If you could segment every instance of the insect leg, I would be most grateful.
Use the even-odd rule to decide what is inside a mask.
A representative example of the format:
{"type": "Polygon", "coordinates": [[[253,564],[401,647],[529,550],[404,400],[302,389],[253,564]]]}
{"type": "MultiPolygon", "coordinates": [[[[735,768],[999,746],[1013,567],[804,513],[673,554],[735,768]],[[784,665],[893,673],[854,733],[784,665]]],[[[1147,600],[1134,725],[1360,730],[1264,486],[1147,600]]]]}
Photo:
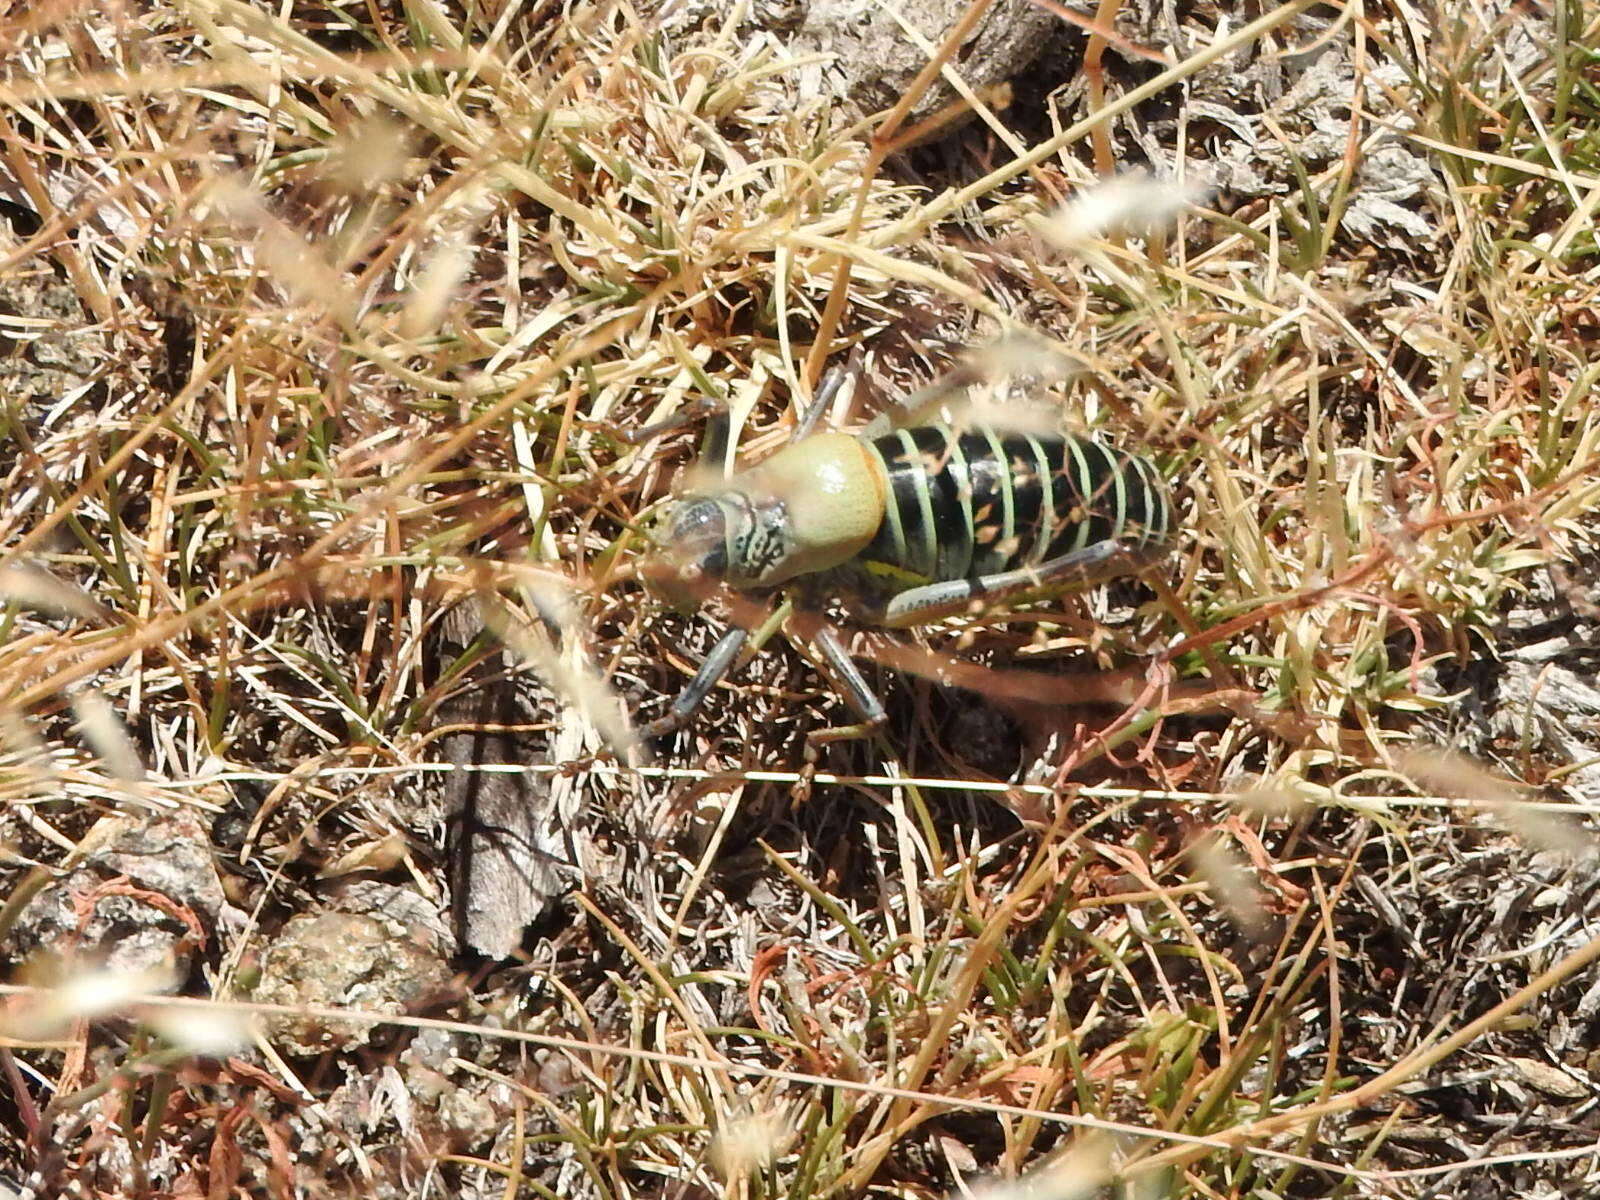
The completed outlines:
{"type": "Polygon", "coordinates": [[[702,414],[707,420],[701,447],[700,463],[713,465],[716,470],[726,474],[727,451],[731,432],[731,414],[726,402],[719,398],[704,396],[687,404],[677,413],[660,421],[632,430],[615,430],[615,436],[628,445],[640,445],[655,437],[681,427],[702,414]]]}
{"type": "Polygon", "coordinates": [[[845,363],[836,365],[825,374],[811,403],[798,422],[790,439],[791,443],[800,441],[814,432],[823,415],[831,405],[846,380],[859,373],[861,365],[860,353],[853,351],[845,363]]]}
{"type": "Polygon", "coordinates": [[[1090,583],[1121,573],[1133,572],[1150,561],[1150,549],[1107,539],[1035,565],[971,579],[932,583],[903,592],[890,602],[878,622],[888,627],[905,627],[960,613],[974,602],[999,602],[1017,594],[1043,588],[1063,588],[1090,583]]]}
{"type": "Polygon", "coordinates": [[[641,444],[655,437],[679,428],[701,415],[710,414],[714,420],[717,410],[726,411],[726,402],[715,398],[702,396],[687,403],[674,414],[651,424],[634,429],[615,428],[614,423],[606,423],[618,439],[630,445],[641,444]]]}
{"type": "Polygon", "coordinates": [[[926,386],[895,401],[870,421],[863,431],[862,436],[873,438],[889,433],[896,429],[912,427],[923,422],[930,411],[952,400],[978,382],[979,378],[970,366],[956,368],[926,386]]]}
{"type": "Polygon", "coordinates": [[[812,644],[820,649],[836,682],[842,686],[849,703],[863,719],[856,724],[824,728],[808,733],[805,751],[805,767],[802,774],[801,791],[809,791],[809,776],[815,769],[821,744],[868,737],[876,733],[887,720],[887,714],[881,702],[855,664],[837,633],[828,625],[818,625],[807,630],[812,644]]]}
{"type": "Polygon", "coordinates": [[[812,634],[813,641],[820,649],[845,691],[847,700],[863,719],[865,727],[869,729],[881,724],[887,719],[887,714],[881,702],[869,685],[836,632],[829,626],[821,625],[812,634]]]}
{"type": "Polygon", "coordinates": [[[701,468],[719,472],[725,479],[729,472],[728,450],[731,433],[731,411],[724,401],[714,401],[708,411],[708,417],[703,436],[699,460],[701,468]]]}
{"type": "Polygon", "coordinates": [[[655,738],[678,729],[690,719],[704,701],[712,689],[726,674],[750,635],[748,630],[741,626],[735,626],[723,635],[708,654],[694,677],[678,696],[664,716],[646,726],[640,733],[643,739],[655,738]]]}

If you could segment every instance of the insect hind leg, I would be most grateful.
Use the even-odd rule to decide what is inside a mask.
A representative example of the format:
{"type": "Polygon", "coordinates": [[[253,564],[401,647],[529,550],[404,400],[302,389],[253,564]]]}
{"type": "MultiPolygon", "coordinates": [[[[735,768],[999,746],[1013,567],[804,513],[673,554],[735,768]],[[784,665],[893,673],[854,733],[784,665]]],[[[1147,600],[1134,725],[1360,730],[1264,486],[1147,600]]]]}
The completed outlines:
{"type": "Polygon", "coordinates": [[[1149,556],[1132,543],[1110,540],[1096,543],[1035,565],[975,578],[933,583],[909,589],[891,600],[879,618],[879,623],[889,628],[902,628],[961,613],[975,603],[999,603],[1026,591],[1086,585],[1119,574],[1131,572],[1147,564],[1149,556]]]}

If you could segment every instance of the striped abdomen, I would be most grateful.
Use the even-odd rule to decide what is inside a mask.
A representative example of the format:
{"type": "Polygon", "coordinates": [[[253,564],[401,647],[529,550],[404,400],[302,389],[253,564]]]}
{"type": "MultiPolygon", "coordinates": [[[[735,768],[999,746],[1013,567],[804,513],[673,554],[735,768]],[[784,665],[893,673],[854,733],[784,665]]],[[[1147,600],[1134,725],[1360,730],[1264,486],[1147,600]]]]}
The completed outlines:
{"type": "Polygon", "coordinates": [[[879,598],[927,583],[979,578],[1022,567],[1034,567],[1101,542],[1120,541],[1135,560],[1153,558],[1166,550],[1173,522],[1167,487],[1152,463],[1090,439],[969,429],[958,434],[943,424],[895,431],[867,443],[880,460],[890,487],[885,517],[873,541],[858,555],[855,566],[869,578],[860,581],[879,598]]]}

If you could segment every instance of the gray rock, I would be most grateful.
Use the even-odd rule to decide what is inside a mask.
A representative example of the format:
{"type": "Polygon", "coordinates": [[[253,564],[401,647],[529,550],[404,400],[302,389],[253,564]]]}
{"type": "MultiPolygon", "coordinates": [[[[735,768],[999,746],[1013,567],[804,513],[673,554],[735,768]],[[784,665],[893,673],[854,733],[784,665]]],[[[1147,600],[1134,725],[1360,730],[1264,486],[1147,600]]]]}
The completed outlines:
{"type": "MultiPolygon", "coordinates": [[[[425,931],[419,940],[408,926],[394,920],[350,913],[330,912],[293,917],[269,946],[263,958],[261,979],[252,997],[258,1002],[310,1009],[351,1009],[390,1014],[404,1013],[417,999],[447,983],[449,971],[428,943],[432,939],[425,931]]],[[[309,1055],[352,1047],[368,1041],[375,1026],[369,1021],[349,1021],[309,1011],[302,1014],[277,1016],[270,1022],[274,1038],[292,1054],[309,1055]]]]}
{"type": "MultiPolygon", "coordinates": [[[[936,48],[970,5],[968,0],[913,0],[908,4],[884,5],[871,0],[813,0],[792,44],[796,53],[831,55],[827,65],[804,70],[805,89],[823,94],[845,94],[868,114],[894,106],[929,60],[927,50],[906,34],[902,21],[918,31],[926,42],[936,48]]],[[[949,62],[964,82],[976,89],[1010,80],[1031,66],[1065,28],[1061,21],[1045,9],[1023,0],[998,0],[949,62]]],[[[955,99],[957,93],[941,79],[936,81],[916,103],[902,131],[955,99]]]]}
{"type": "Polygon", "coordinates": [[[77,867],[45,883],[20,914],[6,941],[6,951],[18,958],[41,953],[56,954],[118,972],[153,972],[178,984],[187,973],[194,952],[209,943],[226,899],[215,867],[206,827],[195,814],[182,810],[173,814],[122,816],[107,819],[84,840],[88,850],[77,867]]]}

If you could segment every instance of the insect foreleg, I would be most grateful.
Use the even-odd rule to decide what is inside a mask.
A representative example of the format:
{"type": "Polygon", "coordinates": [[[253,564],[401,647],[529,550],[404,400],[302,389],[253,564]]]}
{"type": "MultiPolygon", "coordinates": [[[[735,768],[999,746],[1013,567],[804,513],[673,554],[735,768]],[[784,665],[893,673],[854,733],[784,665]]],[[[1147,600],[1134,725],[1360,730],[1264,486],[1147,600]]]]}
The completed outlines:
{"type": "Polygon", "coordinates": [[[723,635],[708,654],[694,677],[678,696],[664,716],[646,726],[640,733],[644,739],[655,738],[678,729],[692,717],[716,685],[727,673],[750,635],[748,630],[741,626],[736,626],[723,635]]]}
{"type": "Polygon", "coordinates": [[[702,470],[712,470],[725,479],[729,474],[730,462],[728,453],[731,434],[731,413],[727,403],[717,400],[712,407],[708,408],[708,416],[702,440],[699,462],[702,470]]]}
{"type": "Polygon", "coordinates": [[[711,397],[702,396],[688,402],[672,415],[648,425],[629,430],[615,429],[614,436],[631,445],[641,444],[655,437],[679,428],[702,415],[711,414],[713,418],[718,411],[727,412],[726,401],[711,397]]]}
{"type": "Polygon", "coordinates": [[[725,478],[727,474],[727,453],[731,432],[731,413],[725,400],[703,396],[685,405],[679,412],[660,421],[632,430],[621,431],[616,435],[629,445],[640,445],[655,437],[681,427],[698,416],[705,415],[707,419],[701,446],[699,461],[702,465],[709,465],[725,478]]]}
{"type": "Polygon", "coordinates": [[[1146,557],[1130,544],[1108,539],[1029,567],[1019,568],[982,577],[926,584],[901,593],[889,603],[877,623],[893,628],[901,628],[961,613],[975,602],[997,603],[1021,593],[1046,588],[1064,588],[1076,584],[1087,584],[1121,572],[1136,569],[1146,557]]]}
{"type": "MultiPolygon", "coordinates": [[[[701,415],[707,416],[699,460],[702,466],[711,466],[723,476],[727,476],[728,450],[731,433],[731,412],[725,399],[703,396],[686,405],[670,417],[637,429],[619,432],[618,436],[628,444],[637,445],[678,428],[701,415]]],[[[824,376],[814,398],[797,424],[789,441],[796,442],[812,434],[847,379],[860,370],[859,355],[852,355],[847,362],[831,368],[824,376]]]]}

